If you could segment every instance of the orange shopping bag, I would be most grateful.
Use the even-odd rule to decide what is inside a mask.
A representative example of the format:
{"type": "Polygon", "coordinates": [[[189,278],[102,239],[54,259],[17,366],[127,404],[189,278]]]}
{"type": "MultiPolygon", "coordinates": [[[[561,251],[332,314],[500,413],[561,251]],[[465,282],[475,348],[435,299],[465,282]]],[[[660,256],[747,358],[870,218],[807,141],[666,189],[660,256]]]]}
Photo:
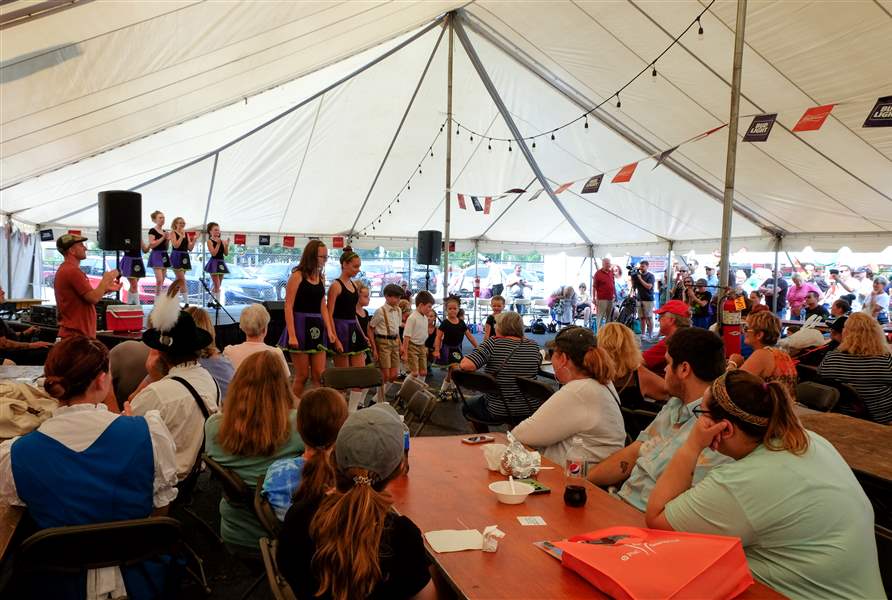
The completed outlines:
{"type": "Polygon", "coordinates": [[[553,544],[562,550],[562,565],[576,572],[602,591],[614,598],[636,600],[695,598],[699,600],[733,598],[748,588],[753,582],[739,538],[620,526],[594,531],[553,544]]]}

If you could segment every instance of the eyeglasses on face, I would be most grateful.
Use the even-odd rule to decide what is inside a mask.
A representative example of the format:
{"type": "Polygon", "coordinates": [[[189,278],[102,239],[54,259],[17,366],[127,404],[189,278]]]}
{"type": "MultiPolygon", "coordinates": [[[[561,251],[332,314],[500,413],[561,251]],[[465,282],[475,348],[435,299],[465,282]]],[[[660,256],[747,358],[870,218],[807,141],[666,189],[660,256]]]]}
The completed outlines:
{"type": "Polygon", "coordinates": [[[711,419],[715,420],[714,416],[711,413],[708,408],[704,408],[696,407],[698,408],[693,408],[691,412],[697,417],[704,416],[708,417],[711,419]]]}

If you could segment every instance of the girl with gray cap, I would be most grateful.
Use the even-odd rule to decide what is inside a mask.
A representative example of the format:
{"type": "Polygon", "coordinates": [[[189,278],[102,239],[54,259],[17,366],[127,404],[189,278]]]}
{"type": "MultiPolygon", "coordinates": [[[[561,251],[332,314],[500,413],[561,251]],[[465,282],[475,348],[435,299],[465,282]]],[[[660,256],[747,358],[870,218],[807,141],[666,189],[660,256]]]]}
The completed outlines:
{"type": "Polygon", "coordinates": [[[395,600],[413,598],[436,598],[436,592],[431,580],[430,566],[420,530],[411,520],[390,511],[392,500],[384,490],[392,480],[403,473],[403,427],[396,412],[388,404],[379,404],[350,415],[338,434],[335,446],[336,489],[323,498],[294,504],[287,513],[279,540],[278,561],[280,570],[299,599],[345,600],[363,598],[395,600]]]}

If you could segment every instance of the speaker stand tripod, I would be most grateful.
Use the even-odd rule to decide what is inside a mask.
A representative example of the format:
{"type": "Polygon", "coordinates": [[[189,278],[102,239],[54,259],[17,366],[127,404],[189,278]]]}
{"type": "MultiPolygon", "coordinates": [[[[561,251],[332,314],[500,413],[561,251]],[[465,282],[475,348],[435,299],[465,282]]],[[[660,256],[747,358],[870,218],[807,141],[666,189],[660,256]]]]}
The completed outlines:
{"type": "Polygon", "coordinates": [[[205,277],[203,275],[199,280],[207,293],[211,298],[213,302],[213,307],[215,311],[215,327],[219,326],[219,314],[221,309],[229,318],[232,323],[238,322],[233,317],[221,304],[218,299],[213,293],[207,285],[205,277]]]}

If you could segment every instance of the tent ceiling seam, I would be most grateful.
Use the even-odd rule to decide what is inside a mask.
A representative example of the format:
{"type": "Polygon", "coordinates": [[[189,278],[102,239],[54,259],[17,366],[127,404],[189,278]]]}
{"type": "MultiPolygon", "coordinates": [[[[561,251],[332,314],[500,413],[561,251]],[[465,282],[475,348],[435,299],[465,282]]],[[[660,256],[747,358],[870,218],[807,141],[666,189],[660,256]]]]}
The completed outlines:
{"type": "MultiPolygon", "coordinates": [[[[817,192],[850,211],[854,215],[883,230],[883,227],[831,195],[793,170],[760,146],[757,146],[757,150],[817,192]]],[[[892,202],[892,198],[872,186],[831,159],[800,136],[794,135],[791,130],[779,121],[776,123],[794,138],[822,157],[837,168],[879,195],[892,202]]],[[[721,75],[689,49],[683,42],[679,41],[678,46],[685,50],[686,52],[724,84],[730,88],[730,83],[721,75]]],[[[632,0],[626,0],[666,35],[669,35],[665,28],[632,0]]],[[[764,108],[741,91],[741,97],[754,106],[760,111],[764,113],[764,108]]],[[[732,30],[725,24],[726,28],[730,31],[732,30]]],[[[723,23],[722,19],[716,19],[723,23]]]]}
{"type": "Polygon", "coordinates": [[[389,158],[416,98],[421,88],[447,28],[447,22],[443,21],[443,26],[419,78],[414,90],[403,113],[399,123],[365,197],[348,232],[349,238],[354,234],[356,226],[374,190],[382,172],[387,163],[389,158]]]}
{"type": "Polygon", "coordinates": [[[874,3],[885,13],[892,19],[892,13],[891,13],[881,4],[880,4],[878,0],[874,0],[874,3]]]}
{"type": "MultiPolygon", "coordinates": [[[[117,82],[106,87],[94,90],[76,97],[70,98],[57,104],[41,108],[37,110],[19,116],[9,121],[3,122],[2,125],[8,125],[28,117],[39,114],[44,111],[51,110],[90,96],[113,89],[155,74],[161,73],[168,69],[178,68],[192,61],[198,61],[215,53],[223,51],[230,47],[270,33],[284,27],[287,27],[308,18],[314,17],[322,13],[343,5],[345,1],[337,4],[333,4],[321,10],[307,15],[303,15],[297,18],[252,36],[232,41],[202,54],[197,55],[178,62],[139,74],[129,79],[117,82]]],[[[288,39],[272,46],[267,47],[252,54],[266,51],[304,36],[314,33],[319,30],[314,30],[288,39]]],[[[234,61],[213,67],[216,68],[224,66],[234,61]]],[[[53,49],[57,51],[65,47],[53,49]]],[[[0,69],[7,68],[4,64],[0,69]]],[[[171,13],[167,13],[159,16],[165,16],[171,13]]],[[[249,57],[253,55],[249,54],[244,57],[249,57]]],[[[26,60],[32,60],[31,56],[26,60]]],[[[78,0],[82,2],[85,0],[78,0]]]]}
{"type": "MultiPolygon", "coordinates": [[[[564,97],[581,108],[587,109],[594,105],[585,95],[563,80],[556,82],[548,79],[534,64],[538,65],[547,72],[548,70],[534,59],[491,29],[479,19],[469,20],[469,26],[477,33],[499,48],[519,64],[548,84],[564,97]],[[580,97],[575,97],[570,92],[580,97]]],[[[645,152],[652,153],[659,149],[652,142],[603,111],[595,111],[592,116],[626,141],[645,152]]],[[[705,181],[703,177],[693,172],[670,156],[663,164],[678,176],[696,187],[718,202],[722,201],[722,197],[717,188],[705,181]]],[[[777,226],[764,217],[753,212],[738,204],[734,209],[742,216],[758,227],[772,233],[776,230],[777,226]]],[[[557,64],[548,54],[500,18],[485,7],[481,7],[545,56],[557,64]]],[[[649,134],[661,140],[659,136],[630,117],[631,120],[649,134]]],[[[600,95],[584,82],[580,82],[596,95],[600,95]]],[[[708,171],[693,160],[688,159],[704,171],[708,171]]]]}
{"type": "Polygon", "coordinates": [[[278,231],[282,231],[286,219],[290,210],[290,207],[293,200],[295,191],[301,175],[317,125],[324,99],[324,93],[320,98],[310,131],[305,149],[293,183],[291,191],[279,224],[278,231]]]}
{"type": "MultiPolygon", "coordinates": [[[[136,134],[123,142],[110,144],[98,150],[70,160],[64,160],[60,163],[36,172],[24,176],[0,188],[2,191],[20,183],[60,169],[64,167],[118,148],[215,111],[231,106],[243,98],[248,98],[320,71],[332,65],[382,45],[412,30],[417,25],[413,25],[383,39],[376,40],[360,48],[320,64],[303,73],[277,81],[244,95],[239,95],[237,99],[223,101],[195,112],[187,117],[168,124],[148,130],[144,133],[136,134]]],[[[325,88],[322,93],[329,91],[338,85],[380,62],[432,29],[445,18],[442,14],[410,37],[336,82],[325,88]]],[[[229,145],[234,144],[285,115],[289,110],[232,141],[229,145]]],[[[295,109],[317,98],[321,94],[317,92],[290,109],[295,109]]],[[[225,149],[228,145],[205,153],[205,158],[225,149]]]]}

